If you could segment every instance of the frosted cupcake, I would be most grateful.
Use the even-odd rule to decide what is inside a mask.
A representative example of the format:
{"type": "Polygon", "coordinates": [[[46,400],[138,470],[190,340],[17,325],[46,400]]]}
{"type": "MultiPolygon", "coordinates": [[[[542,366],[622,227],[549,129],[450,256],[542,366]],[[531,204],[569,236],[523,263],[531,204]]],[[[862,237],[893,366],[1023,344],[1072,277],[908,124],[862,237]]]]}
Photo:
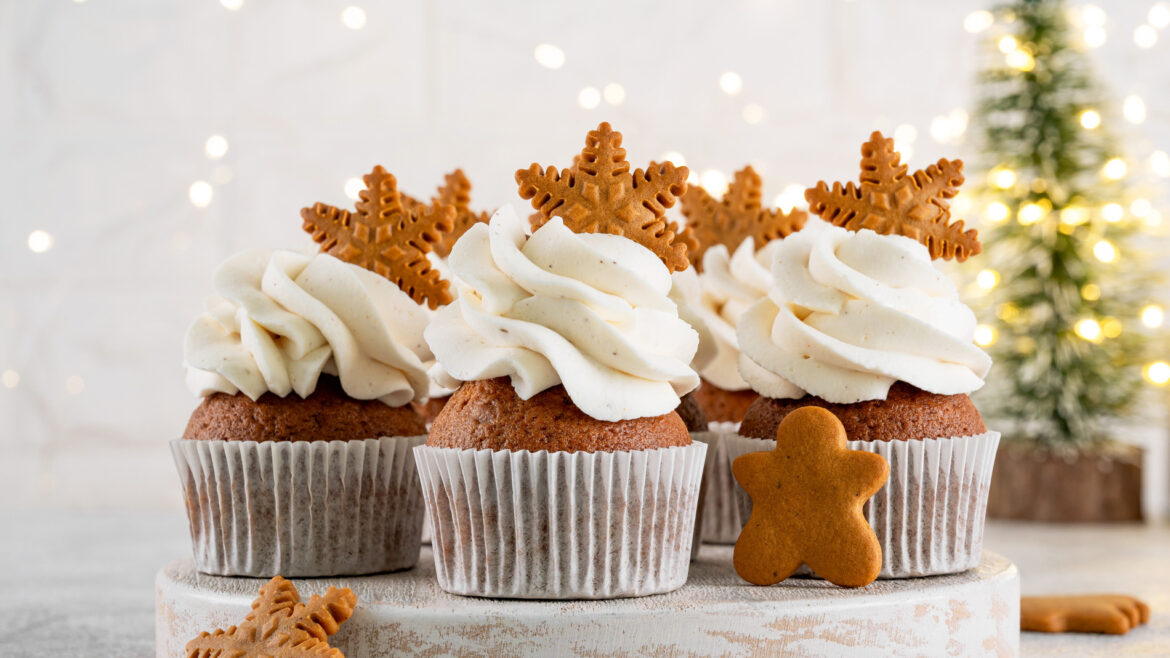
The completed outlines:
{"type": "Polygon", "coordinates": [[[473,226],[455,246],[448,261],[460,287],[456,302],[440,311],[425,333],[443,375],[462,385],[435,420],[426,446],[415,449],[432,531],[438,581],[445,591],[474,596],[557,599],[638,596],[674,590],[685,583],[706,446],[693,442],[675,408],[699,380],[690,365],[699,339],[670,299],[670,267],[686,268],[685,251],[662,212],[685,187],[686,170],[666,163],[630,173],[619,134],[603,123],[589,138],[576,170],[542,170],[537,165],[517,173],[520,190],[547,218],[530,236],[511,207],[499,209],[488,226],[473,226]]]}
{"type": "Polygon", "coordinates": [[[851,449],[878,452],[889,461],[889,483],[867,504],[866,514],[883,548],[882,577],[924,576],[966,570],[980,560],[988,484],[999,434],[988,431],[967,394],[980,388],[992,362],[973,342],[975,316],[959,299],[954,285],[932,264],[932,257],[964,258],[981,250],[974,231],[964,232],[962,221],[951,224],[948,203],[962,181],[961,162],[945,160],[908,176],[891,141],[876,132],[862,148],[862,185],[821,184],[807,192],[811,210],[833,224],[810,226],[781,243],[772,257],[773,282],[767,296],[746,310],[738,327],[741,375],[761,396],[746,413],[738,436],[729,440],[730,458],[773,446],[778,423],[790,412],[803,406],[820,406],[833,412],[846,427],[851,449]]]}
{"type": "Polygon", "coordinates": [[[441,302],[447,284],[409,253],[449,226],[452,209],[438,205],[412,210],[403,209],[393,176],[378,168],[368,176],[355,214],[319,204],[304,211],[306,226],[327,252],[309,256],[290,251],[254,250],[232,257],[215,272],[215,295],[187,332],[184,351],[188,387],[202,400],[173,449],[187,501],[196,566],[205,573],[264,577],[363,574],[407,568],[417,563],[424,508],[411,449],[425,441],[425,423],[410,403],[425,399],[431,384],[425,365],[433,358],[422,337],[429,315],[419,301],[441,302]]]}
{"type": "MultiPolygon", "coordinates": [[[[686,281],[681,281],[683,317],[691,317],[711,335],[714,355],[695,366],[703,378],[700,388],[692,395],[711,422],[709,430],[714,433],[705,478],[701,536],[707,543],[734,544],[742,526],[734,496],[737,487],[730,473],[724,437],[735,432],[748,407],[759,396],[739,374],[739,349],[736,329],[744,310],[767,294],[772,282],[770,262],[782,239],[803,227],[808,213],[764,208],[761,201],[762,179],[749,165],[736,173],[721,201],[715,199],[700,187],[690,187],[681,199],[688,228],[694,231],[699,247],[690,254],[694,270],[701,270],[701,274],[691,274],[698,290],[691,293],[686,281]]],[[[674,275],[678,279],[692,271],[688,270],[674,275]]]]}

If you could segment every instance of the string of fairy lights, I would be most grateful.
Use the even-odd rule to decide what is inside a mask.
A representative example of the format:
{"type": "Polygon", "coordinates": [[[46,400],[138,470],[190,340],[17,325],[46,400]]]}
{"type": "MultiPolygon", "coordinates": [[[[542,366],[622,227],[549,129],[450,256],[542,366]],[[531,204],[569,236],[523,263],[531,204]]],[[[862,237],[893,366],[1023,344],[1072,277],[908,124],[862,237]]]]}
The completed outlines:
{"type": "MultiPolygon", "coordinates": [[[[1115,224],[1130,218],[1141,222],[1151,231],[1162,227],[1163,215],[1148,198],[1140,197],[1130,200],[1127,205],[1115,201],[1093,208],[1074,204],[1058,210],[1059,230],[1070,235],[1077,227],[1089,224],[1095,214],[1106,222],[1115,224]]],[[[1100,47],[1107,41],[1109,17],[1102,8],[1090,4],[1072,8],[1070,18],[1079,31],[1080,47],[1087,51],[1100,47]]],[[[1145,22],[1134,29],[1132,35],[1135,46],[1144,50],[1155,46],[1162,30],[1170,26],[1170,2],[1157,2],[1148,9],[1145,22]]],[[[1079,338],[1094,343],[1120,336],[1123,329],[1122,320],[1112,317],[1096,318],[1086,317],[1076,321],[1072,328],[1079,338]]],[[[1035,65],[1032,53],[1012,35],[1003,35],[995,42],[1007,65],[1022,72],[1031,71],[1035,65]]],[[[1047,199],[1021,204],[1013,218],[1025,227],[1048,219],[1054,209],[1047,199]]],[[[1101,166],[1100,175],[1104,181],[1121,181],[1131,175],[1138,164],[1121,157],[1111,157],[1101,166]]],[[[1147,106],[1138,94],[1128,94],[1121,103],[1122,115],[1130,124],[1139,125],[1147,119],[1147,106]]],[[[1005,166],[997,166],[987,173],[989,186],[1002,190],[1012,190],[1019,182],[1018,173],[1005,166]]],[[[1145,160],[1146,171],[1158,178],[1170,178],[1170,154],[1160,149],[1151,152],[1145,160]]],[[[1000,201],[992,201],[983,207],[982,220],[991,226],[1013,220],[1012,208],[1000,201]]],[[[1121,259],[1120,248],[1107,238],[1092,240],[1091,253],[1098,261],[1108,264],[1121,259]]],[[[1137,319],[1147,328],[1156,329],[1164,325],[1166,312],[1158,303],[1148,303],[1140,309],[1137,319]]],[[[1170,383],[1170,363],[1162,359],[1146,364],[1143,373],[1148,382],[1160,386],[1170,383]]],[[[990,11],[981,10],[970,13],[964,20],[964,29],[974,34],[986,31],[994,25],[995,17],[990,11]]],[[[1078,117],[1082,130],[1097,130],[1102,124],[1101,108],[1085,108],[1078,117]]],[[[1001,275],[993,269],[983,269],[976,277],[977,288],[989,292],[1001,283],[1001,275]]],[[[976,343],[986,348],[998,341],[998,331],[989,324],[979,324],[974,335],[976,343]]],[[[1009,302],[997,306],[997,318],[1010,324],[1021,311],[1009,302]]],[[[1098,284],[1088,283],[1079,292],[1086,301],[1096,301],[1102,295],[1098,284]]]]}
{"type": "MultiPolygon", "coordinates": [[[[1062,229],[1087,224],[1095,211],[1108,222],[1121,222],[1127,214],[1154,229],[1162,225],[1162,215],[1148,198],[1136,198],[1127,205],[1112,202],[1097,209],[1073,206],[1058,211],[1062,229]]],[[[197,209],[207,209],[214,201],[217,187],[231,182],[234,170],[222,161],[230,150],[228,137],[217,133],[207,137],[202,148],[207,159],[215,163],[206,179],[194,180],[187,188],[188,201],[197,209]]],[[[1114,29],[1105,10],[1088,3],[1074,8],[1071,15],[1078,27],[1083,49],[1103,47],[1114,29]]],[[[577,105],[584,110],[621,106],[628,96],[625,87],[617,81],[583,85],[577,93],[577,105]]],[[[1170,3],[1161,1],[1151,5],[1144,22],[1133,29],[1132,39],[1137,48],[1147,50],[1156,45],[1163,31],[1170,26],[1170,3]]],[[[931,118],[927,131],[936,143],[949,145],[962,144],[969,117],[961,107],[931,118]]],[[[1113,318],[1084,318],[1073,329],[1083,339],[1095,342],[1119,335],[1122,323],[1113,318]]],[[[1007,64],[1024,72],[1036,65],[1026,47],[1007,34],[996,43],[1007,64]]],[[[561,70],[569,60],[564,50],[553,43],[539,43],[531,51],[536,64],[550,70],[561,70]]],[[[715,196],[723,195],[728,186],[728,175],[710,167],[700,172],[692,168],[689,184],[701,185],[715,196]]],[[[713,81],[719,92],[738,101],[747,98],[748,85],[739,73],[728,69],[713,81]]],[[[908,122],[893,128],[894,141],[905,162],[911,159],[920,130],[908,122]]],[[[1054,210],[1047,201],[1023,204],[1015,213],[1015,220],[1027,225],[1045,220],[1054,210]]],[[[791,181],[775,196],[773,204],[787,212],[803,203],[805,185],[791,181]]],[[[1135,126],[1147,120],[1146,102],[1136,93],[1125,97],[1121,108],[1124,118],[1135,126]]],[[[339,24],[351,30],[363,30],[369,21],[365,9],[351,4],[338,13],[339,24]]],[[[52,251],[56,240],[49,231],[38,227],[27,235],[27,248],[36,255],[52,251]]],[[[990,11],[977,10],[964,17],[963,28],[973,35],[993,27],[996,18],[990,11]]],[[[1170,178],[1170,153],[1155,149],[1144,161],[1148,171],[1158,178],[1170,178]]],[[[1108,180],[1121,180],[1139,164],[1116,156],[1105,163],[1100,174],[1108,180]]],[[[993,225],[1011,220],[1013,212],[1006,204],[996,201],[982,208],[981,220],[993,225]]],[[[757,126],[768,119],[765,106],[747,99],[738,106],[744,123],[757,126]]],[[[1170,383],[1170,362],[1154,361],[1143,370],[1148,381],[1160,385],[1170,383]]],[[[1140,322],[1149,328],[1161,327],[1165,320],[1165,309],[1151,302],[1140,311],[1140,322]]],[[[1017,173],[999,166],[988,173],[990,184],[1005,190],[1017,185],[1017,173]]],[[[1093,255],[1108,264],[1121,257],[1117,246],[1102,238],[1092,246],[1093,255]]],[[[1001,283],[1000,273],[987,268],[976,275],[976,288],[988,292],[1001,283]]],[[[974,338],[980,346],[991,346],[999,339],[995,327],[980,324],[974,338]]],[[[1079,118],[1083,130],[1096,130],[1102,123],[1099,109],[1086,109],[1079,118]]],[[[346,196],[354,200],[365,186],[359,176],[351,176],[341,185],[346,196]]],[[[21,374],[12,368],[0,371],[0,387],[17,388],[21,374]]],[[[965,216],[973,209],[970,197],[961,194],[952,201],[957,216],[965,216]]],[[[82,393],[86,384],[80,375],[70,375],[64,384],[68,393],[82,393]]],[[[191,235],[181,231],[172,236],[172,249],[182,251],[192,243],[191,235]]],[[[218,0],[223,9],[234,13],[244,9],[246,0],[218,0]]],[[[659,158],[685,166],[686,158],[677,151],[663,152],[659,158]]],[[[1089,300],[1101,294],[1093,283],[1080,292],[1089,300]]],[[[1013,308],[1001,304],[1000,319],[1010,318],[1013,308]]],[[[88,0],[72,0],[80,5],[88,0]]]]}

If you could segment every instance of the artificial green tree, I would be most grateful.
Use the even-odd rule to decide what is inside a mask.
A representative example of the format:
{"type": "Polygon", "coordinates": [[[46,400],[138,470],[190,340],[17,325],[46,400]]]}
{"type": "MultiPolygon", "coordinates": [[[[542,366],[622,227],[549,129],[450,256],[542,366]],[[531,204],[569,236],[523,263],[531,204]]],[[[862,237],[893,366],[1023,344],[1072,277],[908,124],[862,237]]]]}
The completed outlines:
{"type": "MultiPolygon", "coordinates": [[[[988,291],[983,316],[982,342],[988,344],[997,365],[982,400],[991,416],[1011,422],[1010,436],[1051,446],[1086,447],[1109,438],[1109,421],[1123,415],[1139,398],[1150,330],[1141,323],[1142,308],[1149,304],[1149,277],[1141,259],[1138,235],[1146,226],[1131,210],[1127,165],[1109,131],[1111,103],[1094,80],[1065,3],[1058,0],[1022,0],[997,7],[986,50],[987,65],[978,76],[979,101],[972,122],[979,151],[977,170],[989,172],[974,188],[984,217],[985,256],[978,279],[988,291]]],[[[1137,205],[1139,215],[1149,205],[1137,205]]]]}

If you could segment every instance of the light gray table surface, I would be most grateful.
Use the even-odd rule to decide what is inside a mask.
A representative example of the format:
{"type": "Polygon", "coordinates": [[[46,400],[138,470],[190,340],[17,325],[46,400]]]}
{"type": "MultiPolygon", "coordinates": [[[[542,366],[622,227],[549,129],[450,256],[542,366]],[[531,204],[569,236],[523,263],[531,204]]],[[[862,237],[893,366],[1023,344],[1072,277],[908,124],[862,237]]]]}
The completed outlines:
{"type": "MultiPolygon", "coordinates": [[[[190,554],[186,523],[181,513],[141,512],[0,511],[0,657],[64,657],[153,656],[154,644],[154,578],[157,570],[172,559],[190,554]]],[[[988,531],[986,546],[1018,563],[1025,594],[1091,591],[1130,593],[1144,598],[1154,608],[1151,623],[1122,637],[1022,634],[1023,655],[1159,655],[1170,656],[1170,528],[1141,526],[1055,526],[993,523],[988,531]]]]}

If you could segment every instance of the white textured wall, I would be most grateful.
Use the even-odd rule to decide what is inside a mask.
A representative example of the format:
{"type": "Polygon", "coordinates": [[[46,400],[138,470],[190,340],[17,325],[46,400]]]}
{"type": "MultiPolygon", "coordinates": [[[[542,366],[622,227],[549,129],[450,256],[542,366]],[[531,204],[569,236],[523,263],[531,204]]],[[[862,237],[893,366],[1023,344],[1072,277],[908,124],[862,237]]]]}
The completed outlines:
{"type": "MultiPolygon", "coordinates": [[[[750,160],[765,174],[768,199],[789,183],[855,175],[858,146],[873,127],[917,126],[913,164],[964,150],[931,139],[930,119],[970,103],[977,39],[963,30],[963,19],[979,2],[768,1],[664,3],[606,2],[353,2],[366,10],[366,26],[350,30],[339,18],[347,2],[246,0],[233,12],[214,0],[156,2],[120,0],[6,0],[0,4],[0,369],[0,394],[0,505],[176,506],[179,492],[165,442],[178,435],[194,402],[182,384],[181,343],[186,323],[200,310],[214,265],[236,250],[256,246],[309,247],[297,209],[318,200],[344,205],[343,182],[382,162],[415,194],[425,194],[455,165],[464,167],[476,185],[475,202],[486,209],[515,199],[512,172],[532,162],[568,164],[588,129],[607,119],[623,132],[635,165],[677,150],[692,168],[731,171],[750,160]],[[577,103],[581,88],[622,84],[625,102],[586,110],[577,103]],[[556,44],[567,57],[559,71],[543,68],[532,55],[539,43],[556,44]],[[205,209],[193,206],[187,189],[196,180],[213,181],[214,197],[205,209]],[[226,136],[230,149],[219,161],[204,155],[204,142],[212,133],[226,136]],[[739,72],[744,90],[732,97],[719,90],[721,73],[739,72]],[[53,235],[52,249],[30,252],[27,236],[37,229],[53,235]],[[743,108],[758,103],[765,118],[753,126],[743,119],[743,108]]],[[[1137,159],[1170,146],[1170,31],[1151,50],[1138,49],[1131,36],[1152,2],[1108,2],[1107,43],[1092,53],[1113,92],[1144,96],[1151,116],[1142,126],[1119,125],[1137,159]]]]}

